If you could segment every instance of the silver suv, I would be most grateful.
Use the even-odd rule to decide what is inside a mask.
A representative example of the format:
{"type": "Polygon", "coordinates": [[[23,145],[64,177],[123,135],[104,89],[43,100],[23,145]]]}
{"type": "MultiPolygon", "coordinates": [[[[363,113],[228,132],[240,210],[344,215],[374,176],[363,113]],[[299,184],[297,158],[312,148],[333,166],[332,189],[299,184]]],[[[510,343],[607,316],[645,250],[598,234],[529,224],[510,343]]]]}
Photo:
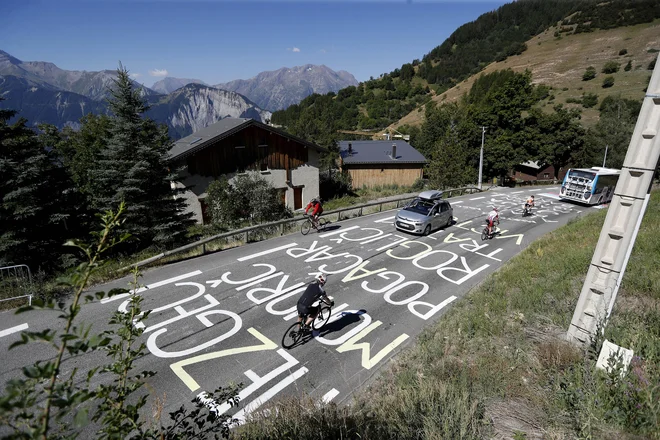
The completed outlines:
{"type": "Polygon", "coordinates": [[[398,212],[394,222],[395,226],[398,230],[419,234],[427,235],[439,228],[452,225],[453,219],[453,209],[448,201],[442,199],[442,191],[434,191],[432,190],[423,192],[411,202],[398,212]]]}

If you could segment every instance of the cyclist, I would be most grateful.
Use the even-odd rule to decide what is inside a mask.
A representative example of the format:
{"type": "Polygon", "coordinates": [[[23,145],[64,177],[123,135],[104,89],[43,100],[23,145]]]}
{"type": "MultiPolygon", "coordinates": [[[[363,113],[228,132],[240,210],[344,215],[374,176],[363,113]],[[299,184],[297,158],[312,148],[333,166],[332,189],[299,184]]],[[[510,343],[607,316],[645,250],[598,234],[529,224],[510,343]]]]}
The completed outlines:
{"type": "Polygon", "coordinates": [[[526,202],[525,203],[525,210],[529,212],[530,212],[531,207],[534,207],[534,195],[530,195],[526,202]]]}
{"type": "Polygon", "coordinates": [[[495,222],[496,220],[499,224],[499,211],[497,207],[493,207],[493,210],[489,213],[487,218],[486,220],[488,224],[488,231],[489,235],[492,235],[492,229],[495,222]]]}
{"type": "Polygon", "coordinates": [[[318,199],[313,198],[307,206],[305,210],[306,215],[311,208],[312,212],[311,217],[314,227],[318,229],[318,219],[322,213],[323,209],[322,205],[318,199]]]}
{"type": "Polygon", "coordinates": [[[334,301],[329,299],[323,287],[326,282],[326,275],[321,274],[316,277],[315,282],[310,283],[307,287],[305,291],[299,299],[297,303],[298,318],[298,322],[302,322],[303,316],[307,315],[308,317],[305,323],[301,324],[304,330],[309,330],[311,324],[318,314],[319,306],[311,306],[315,301],[319,299],[330,306],[334,306],[334,301]]]}

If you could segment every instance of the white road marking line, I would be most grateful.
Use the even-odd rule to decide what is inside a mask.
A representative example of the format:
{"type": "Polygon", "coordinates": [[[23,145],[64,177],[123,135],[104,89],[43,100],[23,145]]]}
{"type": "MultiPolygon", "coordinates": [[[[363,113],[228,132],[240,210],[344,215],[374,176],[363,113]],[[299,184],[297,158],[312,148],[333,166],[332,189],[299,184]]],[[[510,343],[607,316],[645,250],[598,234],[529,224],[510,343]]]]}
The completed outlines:
{"type": "Polygon", "coordinates": [[[369,240],[359,243],[362,245],[375,241],[379,240],[388,236],[393,235],[390,233],[383,235],[375,237],[376,238],[370,239],[369,240]]]}
{"type": "Polygon", "coordinates": [[[468,200],[479,200],[487,198],[485,197],[478,197],[476,198],[472,198],[468,200]]]}
{"type": "Polygon", "coordinates": [[[0,331],[0,337],[2,337],[21,331],[28,329],[28,325],[29,324],[26,323],[0,331]]]}
{"type": "Polygon", "coordinates": [[[525,192],[523,191],[519,191],[510,193],[511,194],[519,194],[525,192]]]}
{"type": "MultiPolygon", "coordinates": [[[[409,238],[403,238],[402,236],[402,239],[376,249],[376,251],[380,251],[399,244],[405,241],[410,240],[409,238]]],[[[399,235],[394,235],[397,236],[399,235]]]]}
{"type": "MultiPolygon", "coordinates": [[[[192,272],[168,279],[151,284],[137,290],[133,293],[140,293],[145,291],[151,289],[175,282],[184,279],[189,278],[201,274],[202,272],[201,270],[197,270],[192,272]]],[[[123,293],[125,294],[116,295],[109,298],[105,298],[101,300],[101,303],[104,304],[130,296],[130,293],[123,293]]]]}
{"type": "Polygon", "coordinates": [[[274,248],[261,252],[246,256],[236,259],[239,261],[244,261],[259,257],[265,255],[296,246],[297,246],[297,243],[291,243],[289,244],[274,248]]]}
{"type": "Polygon", "coordinates": [[[347,231],[352,230],[359,228],[361,227],[359,226],[351,226],[353,227],[341,228],[336,231],[335,231],[321,235],[319,236],[322,238],[328,237],[334,235],[340,234],[347,231]]]}
{"type": "Polygon", "coordinates": [[[458,201],[454,202],[450,202],[451,205],[454,205],[463,203],[463,201],[458,201]]]}
{"type": "Polygon", "coordinates": [[[332,401],[339,393],[340,392],[336,389],[334,388],[328,392],[322,397],[322,401],[327,404],[328,403],[332,401]]]}
{"type": "Polygon", "coordinates": [[[541,191],[544,189],[532,189],[534,190],[530,190],[530,192],[534,192],[541,191]]]}
{"type": "Polygon", "coordinates": [[[383,219],[374,221],[374,223],[387,223],[391,220],[395,218],[395,216],[391,216],[383,219]]]}
{"type": "Polygon", "coordinates": [[[237,419],[238,424],[244,423],[247,416],[269,400],[279,392],[295,381],[309,371],[306,367],[302,367],[288,376],[248,404],[245,408],[236,413],[236,415],[232,418],[237,419]]]}

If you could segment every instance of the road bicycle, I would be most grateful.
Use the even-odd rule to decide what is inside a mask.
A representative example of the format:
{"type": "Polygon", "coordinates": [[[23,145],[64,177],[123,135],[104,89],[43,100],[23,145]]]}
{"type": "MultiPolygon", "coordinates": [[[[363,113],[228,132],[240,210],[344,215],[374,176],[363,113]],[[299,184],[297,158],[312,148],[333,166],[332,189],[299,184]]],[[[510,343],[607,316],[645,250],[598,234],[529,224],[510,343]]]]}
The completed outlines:
{"type": "MultiPolygon", "coordinates": [[[[498,232],[494,225],[493,227],[490,234],[489,235],[488,228],[488,221],[486,221],[486,225],[482,231],[481,236],[481,240],[483,241],[487,239],[492,239],[498,232]]],[[[498,227],[500,223],[498,219],[496,222],[498,227]]]]}
{"type": "Polygon", "coordinates": [[[526,204],[525,205],[522,215],[524,217],[529,216],[527,215],[532,215],[532,208],[530,205],[526,204]]]}
{"type": "Polygon", "coordinates": [[[295,322],[286,331],[282,339],[282,346],[287,349],[289,349],[296,345],[306,334],[310,334],[312,330],[321,330],[328,322],[332,313],[331,306],[325,303],[319,302],[320,306],[317,316],[311,323],[311,329],[303,329],[302,324],[307,321],[308,315],[304,315],[301,322],[295,322]]]}
{"type": "Polygon", "coordinates": [[[306,219],[301,226],[301,233],[306,236],[312,229],[316,229],[318,233],[319,232],[324,230],[330,222],[323,217],[320,217],[317,221],[318,225],[315,225],[310,215],[305,215],[306,219]]]}

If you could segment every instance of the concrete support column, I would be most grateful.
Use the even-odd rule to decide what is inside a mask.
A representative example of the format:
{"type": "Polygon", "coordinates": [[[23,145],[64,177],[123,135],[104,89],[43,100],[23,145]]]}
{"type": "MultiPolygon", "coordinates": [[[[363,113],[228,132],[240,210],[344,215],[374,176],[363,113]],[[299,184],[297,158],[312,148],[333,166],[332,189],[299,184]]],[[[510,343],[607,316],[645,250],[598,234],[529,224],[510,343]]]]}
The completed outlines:
{"type": "Polygon", "coordinates": [[[624,273],[628,255],[632,247],[645,210],[652,183],[652,179],[660,155],[660,69],[656,64],[626,155],[619,180],[602,229],[568,332],[568,339],[578,344],[588,344],[595,335],[599,324],[604,326],[615,300],[620,280],[624,273]]]}

